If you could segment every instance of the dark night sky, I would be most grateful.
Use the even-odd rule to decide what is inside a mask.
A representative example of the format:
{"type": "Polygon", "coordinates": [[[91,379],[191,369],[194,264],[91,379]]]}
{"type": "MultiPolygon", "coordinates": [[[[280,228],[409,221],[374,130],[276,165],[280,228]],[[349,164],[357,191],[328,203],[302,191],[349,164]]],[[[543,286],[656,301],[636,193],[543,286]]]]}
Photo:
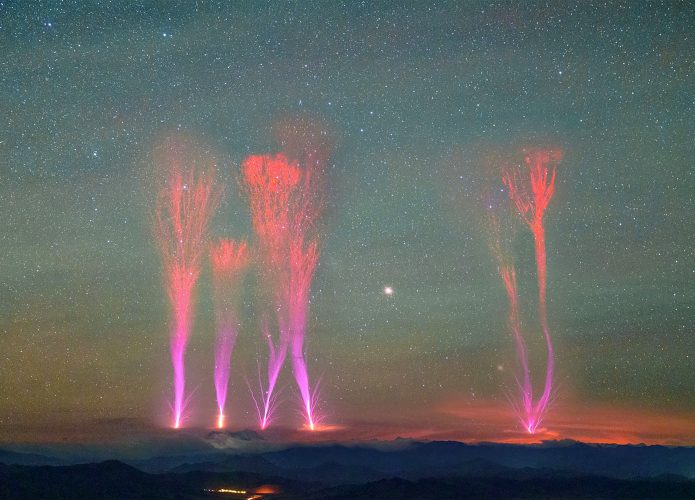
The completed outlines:
{"type": "MultiPolygon", "coordinates": [[[[36,430],[80,428],[97,439],[117,421],[135,430],[161,421],[169,394],[168,312],[150,220],[153,195],[152,149],[163,136],[180,131],[215,152],[228,185],[226,201],[215,219],[214,234],[251,238],[248,209],[233,180],[245,155],[277,150],[272,126],[286,117],[305,116],[330,129],[336,147],[329,163],[327,210],[321,263],[314,282],[308,347],[311,370],[322,377],[327,420],[351,429],[378,427],[382,437],[402,429],[413,434],[502,439],[516,426],[505,397],[515,362],[506,322],[506,297],[488,246],[480,197],[490,182],[485,159],[531,144],[553,144],[565,149],[555,197],[547,213],[549,316],[557,353],[559,397],[548,419],[549,435],[609,440],[679,440],[695,428],[695,293],[693,138],[694,11],[690,2],[407,2],[397,8],[390,2],[182,2],[50,2],[0,1],[0,401],[0,427],[6,440],[24,439],[36,430]],[[496,424],[481,431],[477,425],[488,418],[496,424]],[[656,422],[676,422],[665,430],[654,427],[656,422]]],[[[187,357],[201,424],[212,411],[211,365],[213,329],[208,270],[199,287],[198,317],[187,357]]],[[[254,424],[243,376],[255,373],[256,353],[263,354],[257,328],[252,277],[245,289],[244,325],[233,360],[232,415],[240,427],[254,424]]],[[[523,306],[532,309],[536,297],[531,234],[521,228],[515,241],[523,306]]],[[[534,368],[540,378],[545,353],[539,332],[530,331],[534,368]]],[[[295,395],[287,372],[284,422],[296,424],[295,395]]]]}

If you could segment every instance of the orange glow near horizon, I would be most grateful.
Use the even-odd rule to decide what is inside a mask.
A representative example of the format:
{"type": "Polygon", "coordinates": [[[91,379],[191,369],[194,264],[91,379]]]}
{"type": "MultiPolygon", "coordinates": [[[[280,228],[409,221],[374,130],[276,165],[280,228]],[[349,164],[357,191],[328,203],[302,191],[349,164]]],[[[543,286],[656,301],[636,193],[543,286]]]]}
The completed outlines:
{"type": "Polygon", "coordinates": [[[588,443],[623,444],[677,445],[695,446],[695,413],[681,413],[609,405],[589,406],[574,402],[558,404],[535,435],[530,435],[522,428],[509,428],[508,421],[510,411],[506,402],[499,401],[477,402],[452,400],[440,406],[439,412],[462,419],[462,427],[469,425],[479,430],[480,438],[468,437],[464,441],[488,441],[523,444],[539,443],[543,441],[568,439],[588,443]],[[494,432],[488,433],[483,430],[488,427],[495,428],[494,432]]]}
{"type": "MultiPolygon", "coordinates": [[[[361,412],[358,416],[346,415],[342,424],[316,424],[313,432],[306,428],[277,428],[269,435],[264,436],[271,442],[304,443],[391,441],[399,437],[423,441],[449,440],[470,443],[491,442],[515,444],[536,444],[547,441],[568,439],[587,443],[664,445],[671,446],[695,446],[695,410],[684,412],[597,404],[589,405],[566,401],[555,404],[552,413],[534,436],[509,418],[511,410],[506,400],[472,400],[452,396],[429,407],[426,414],[424,409],[399,410],[400,420],[383,421],[377,413],[361,412]]],[[[171,430],[157,426],[147,418],[131,419],[125,422],[115,419],[52,422],[51,426],[28,417],[21,424],[9,422],[0,424],[0,442],[51,443],[63,442],[82,443],[117,443],[125,436],[147,439],[159,436],[169,437],[171,430]]],[[[226,428],[231,432],[253,427],[252,423],[239,422],[237,428],[226,428]]],[[[198,428],[193,422],[184,432],[195,436],[198,428]]],[[[200,432],[209,432],[209,427],[200,427],[200,432]]]]}
{"type": "Polygon", "coordinates": [[[497,400],[481,400],[471,401],[460,398],[451,398],[446,401],[432,407],[427,415],[414,412],[410,414],[408,420],[393,423],[381,422],[376,419],[353,421],[346,425],[317,425],[313,433],[306,427],[293,431],[288,429],[282,436],[283,441],[312,443],[329,442],[347,442],[390,441],[399,438],[427,441],[452,440],[473,444],[487,442],[514,444],[539,444],[545,441],[570,440],[596,444],[636,444],[682,446],[695,446],[695,437],[692,432],[695,427],[695,412],[689,413],[663,412],[652,409],[618,408],[606,405],[585,406],[577,403],[555,404],[552,414],[534,434],[530,434],[523,428],[509,419],[511,410],[507,401],[497,400]]]}
{"type": "Polygon", "coordinates": [[[301,430],[306,431],[317,433],[327,433],[344,431],[348,428],[342,426],[322,424],[320,423],[314,423],[310,424],[304,424],[301,428],[301,430]]]}

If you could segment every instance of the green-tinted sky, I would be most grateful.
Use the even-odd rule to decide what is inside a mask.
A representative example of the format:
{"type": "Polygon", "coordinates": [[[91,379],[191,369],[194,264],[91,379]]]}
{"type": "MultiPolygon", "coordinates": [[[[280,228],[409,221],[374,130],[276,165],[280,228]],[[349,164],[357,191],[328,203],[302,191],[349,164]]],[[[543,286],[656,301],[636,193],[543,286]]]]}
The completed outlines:
{"type": "MultiPolygon", "coordinates": [[[[312,378],[321,373],[327,420],[349,427],[364,421],[436,431],[435,420],[480,405],[507,409],[505,391],[513,387],[514,351],[506,322],[507,302],[488,243],[482,196],[492,185],[490,164],[527,144],[563,147],[555,197],[547,213],[549,318],[557,352],[558,414],[569,407],[601,419],[609,410],[659,411],[695,424],[695,292],[693,140],[694,11],[690,2],[407,2],[394,8],[394,2],[34,2],[0,1],[0,424],[7,439],[22,438],[31,426],[97,426],[113,421],[162,422],[169,396],[168,307],[150,227],[153,193],[152,150],[161,138],[179,130],[216,154],[227,186],[227,198],[214,223],[214,234],[252,238],[247,207],[233,180],[245,155],[278,150],[271,128],[280,121],[303,115],[329,130],[336,146],[329,162],[327,208],[321,263],[315,277],[307,347],[312,378]]],[[[207,268],[199,284],[199,312],[187,358],[198,421],[204,423],[214,407],[211,384],[213,319],[207,268]]],[[[264,363],[252,276],[244,293],[244,323],[235,355],[230,411],[239,426],[254,425],[243,375],[255,377],[257,357],[264,363]]],[[[514,245],[535,375],[540,379],[546,353],[533,314],[536,295],[532,238],[520,225],[514,245]]],[[[289,426],[297,422],[296,395],[287,369],[283,419],[289,426]]],[[[629,430],[641,435],[643,422],[629,430]]]]}

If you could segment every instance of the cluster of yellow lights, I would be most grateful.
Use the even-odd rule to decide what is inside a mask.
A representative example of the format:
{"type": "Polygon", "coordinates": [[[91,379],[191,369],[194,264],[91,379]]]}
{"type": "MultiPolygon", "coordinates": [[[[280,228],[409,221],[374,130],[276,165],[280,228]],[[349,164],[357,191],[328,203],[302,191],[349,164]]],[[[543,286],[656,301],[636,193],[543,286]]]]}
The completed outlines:
{"type": "Polygon", "coordinates": [[[205,491],[218,493],[237,494],[247,494],[247,490],[240,490],[228,488],[219,488],[217,489],[206,489],[205,491]]]}

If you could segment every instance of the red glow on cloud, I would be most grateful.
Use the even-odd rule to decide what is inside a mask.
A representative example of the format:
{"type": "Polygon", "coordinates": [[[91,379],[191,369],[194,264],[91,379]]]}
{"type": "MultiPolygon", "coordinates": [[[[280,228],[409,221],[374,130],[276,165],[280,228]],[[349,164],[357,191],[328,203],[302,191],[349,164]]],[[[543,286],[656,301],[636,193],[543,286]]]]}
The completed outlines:
{"type": "Polygon", "coordinates": [[[631,444],[695,445],[695,436],[692,431],[695,427],[695,414],[691,413],[674,412],[607,405],[585,405],[577,402],[556,404],[546,418],[543,427],[534,435],[530,435],[519,427],[509,428],[509,409],[507,403],[502,401],[472,401],[461,399],[452,399],[440,405],[438,409],[441,414],[460,419],[460,432],[449,429],[452,438],[467,441],[487,441],[517,443],[536,443],[547,440],[568,439],[590,443],[631,444]]]}

